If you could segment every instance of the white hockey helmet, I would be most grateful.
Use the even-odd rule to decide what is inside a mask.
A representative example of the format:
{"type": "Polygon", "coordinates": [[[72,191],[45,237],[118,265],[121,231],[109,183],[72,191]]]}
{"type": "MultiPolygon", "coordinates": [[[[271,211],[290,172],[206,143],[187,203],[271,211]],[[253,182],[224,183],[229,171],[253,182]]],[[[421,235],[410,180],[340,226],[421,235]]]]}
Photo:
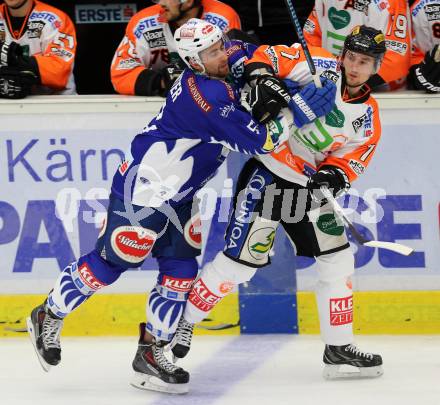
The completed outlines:
{"type": "Polygon", "coordinates": [[[225,40],[224,35],[220,28],[204,20],[192,18],[177,29],[174,35],[174,39],[176,43],[178,54],[187,65],[192,68],[191,63],[196,63],[203,68],[203,73],[205,72],[205,68],[199,54],[204,50],[221,40],[225,40]]]}

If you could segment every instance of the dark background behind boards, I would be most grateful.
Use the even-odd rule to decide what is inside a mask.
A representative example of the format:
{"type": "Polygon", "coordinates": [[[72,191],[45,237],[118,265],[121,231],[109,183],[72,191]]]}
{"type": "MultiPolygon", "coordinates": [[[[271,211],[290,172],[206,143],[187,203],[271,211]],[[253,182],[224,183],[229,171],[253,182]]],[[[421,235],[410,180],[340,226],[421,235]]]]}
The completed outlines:
{"type": "MultiPolygon", "coordinates": [[[[110,0],[106,1],[90,0],[42,0],[48,4],[52,5],[67,13],[75,24],[77,33],[78,45],[74,71],[78,94],[115,94],[114,90],[110,80],[110,65],[116,49],[125,34],[126,23],[103,23],[77,24],[75,17],[75,4],[110,4],[135,3],[138,11],[153,4],[148,0],[110,0]]],[[[262,43],[268,43],[272,44],[281,43],[291,44],[297,39],[288,19],[283,0],[262,0],[263,10],[263,27],[257,27],[258,23],[257,0],[225,0],[224,2],[232,6],[239,14],[242,20],[243,28],[247,30],[254,30],[260,37],[262,43]]],[[[293,0],[300,19],[303,23],[314,4],[314,0],[293,0]]]]}
{"type": "MultiPolygon", "coordinates": [[[[75,4],[125,4],[132,3],[137,5],[137,11],[153,4],[148,0],[109,0],[105,1],[91,0],[43,0],[67,13],[75,24],[78,38],[78,45],[74,71],[78,94],[111,94],[115,93],[110,80],[110,65],[116,49],[124,35],[126,23],[105,23],[77,24],[75,16],[75,4]]],[[[244,30],[255,32],[263,44],[285,44],[289,45],[298,40],[291,23],[283,0],[261,0],[263,25],[259,26],[259,19],[257,7],[257,0],[222,0],[237,11],[240,16],[244,30]]],[[[313,7],[314,0],[292,0],[302,26],[313,7]]],[[[408,1],[411,5],[414,0],[408,1]]]]}
{"type": "MultiPolygon", "coordinates": [[[[150,0],[109,0],[105,1],[93,0],[41,0],[46,3],[54,6],[67,13],[75,24],[78,41],[74,72],[78,94],[115,94],[110,78],[110,65],[116,49],[123,37],[127,23],[97,23],[77,24],[75,14],[75,5],[82,4],[126,4],[131,3],[136,4],[138,11],[153,4],[150,0]]],[[[253,30],[260,37],[261,43],[271,44],[282,43],[290,44],[294,42],[296,37],[288,19],[283,0],[262,0],[264,22],[263,27],[258,27],[257,0],[224,0],[224,2],[232,6],[240,15],[244,30],[253,30]]],[[[303,23],[313,6],[314,0],[293,0],[300,19],[303,23]]]]}

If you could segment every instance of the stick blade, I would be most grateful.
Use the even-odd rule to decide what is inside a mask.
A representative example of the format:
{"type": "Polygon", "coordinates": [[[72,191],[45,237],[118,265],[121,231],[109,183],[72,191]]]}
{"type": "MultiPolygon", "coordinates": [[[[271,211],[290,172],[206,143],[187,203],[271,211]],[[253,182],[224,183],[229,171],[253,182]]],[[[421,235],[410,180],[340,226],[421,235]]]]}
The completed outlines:
{"type": "Polygon", "coordinates": [[[413,253],[414,249],[404,245],[392,242],[376,241],[370,241],[363,243],[364,246],[380,248],[390,250],[403,255],[407,256],[413,253]]]}

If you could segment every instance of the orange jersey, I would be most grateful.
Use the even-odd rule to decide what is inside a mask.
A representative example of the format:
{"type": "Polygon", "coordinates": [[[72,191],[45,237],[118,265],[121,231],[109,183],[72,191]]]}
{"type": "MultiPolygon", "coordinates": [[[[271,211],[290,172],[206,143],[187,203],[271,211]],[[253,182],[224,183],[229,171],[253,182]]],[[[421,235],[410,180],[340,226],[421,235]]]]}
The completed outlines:
{"type": "Polygon", "coordinates": [[[35,86],[31,94],[76,94],[73,73],[73,67],[76,49],[76,35],[73,23],[65,13],[51,6],[37,0],[29,13],[20,32],[13,32],[6,9],[6,4],[0,4],[0,41],[15,42],[23,47],[25,53],[35,58],[38,65],[42,86],[35,86]]]}
{"type": "Polygon", "coordinates": [[[321,46],[335,55],[340,54],[346,37],[355,25],[367,25],[380,30],[385,34],[387,49],[382,65],[378,73],[390,89],[401,87],[404,83],[410,67],[411,51],[411,38],[410,19],[408,5],[406,0],[373,0],[369,1],[361,0],[316,0],[315,7],[304,26],[304,35],[308,44],[312,46],[321,46]]]}
{"type": "MultiPolygon", "coordinates": [[[[322,72],[336,83],[337,89],[335,106],[330,113],[301,128],[294,128],[288,140],[269,155],[257,157],[274,173],[284,179],[306,186],[307,178],[325,164],[340,167],[352,181],[365,171],[372,157],[381,134],[381,127],[377,103],[373,97],[367,93],[356,99],[347,100],[343,95],[342,74],[337,67],[337,62],[334,56],[323,48],[311,47],[310,51],[318,74],[322,72]]],[[[257,49],[252,58],[246,63],[259,62],[272,66],[277,76],[297,81],[303,86],[311,82],[312,78],[303,51],[299,44],[295,44],[291,47],[281,46],[263,46],[257,49]]]]}
{"type": "MultiPolygon", "coordinates": [[[[127,26],[124,38],[117,49],[111,65],[111,80],[116,91],[122,94],[135,95],[135,82],[140,73],[146,69],[159,70],[173,61],[173,54],[178,55],[174,40],[172,31],[168,23],[161,15],[162,6],[155,5],[142,10],[133,16],[127,26]]],[[[224,33],[232,29],[242,29],[238,14],[229,6],[216,0],[202,0],[202,6],[203,10],[200,18],[220,27],[224,33]]]]}
{"type": "Polygon", "coordinates": [[[418,64],[424,59],[425,53],[430,51],[435,45],[440,44],[440,0],[416,0],[411,7],[412,28],[413,40],[412,56],[411,65],[418,64]]]}

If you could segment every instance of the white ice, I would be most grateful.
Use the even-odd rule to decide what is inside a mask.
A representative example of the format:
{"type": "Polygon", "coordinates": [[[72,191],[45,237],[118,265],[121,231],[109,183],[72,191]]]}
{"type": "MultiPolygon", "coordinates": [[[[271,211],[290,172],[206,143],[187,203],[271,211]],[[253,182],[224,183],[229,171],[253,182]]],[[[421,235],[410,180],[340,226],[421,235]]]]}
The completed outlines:
{"type": "Polygon", "coordinates": [[[407,405],[411,404],[440,405],[440,336],[357,336],[359,348],[382,354],[384,361],[384,375],[378,379],[360,380],[325,381],[321,376],[323,345],[317,336],[271,335],[239,336],[195,336],[190,354],[180,364],[191,372],[190,393],[182,396],[155,393],[136,389],[128,384],[132,372],[131,363],[137,345],[136,338],[62,338],[62,363],[47,373],[42,371],[30,342],[26,339],[0,339],[0,405],[36,404],[41,405],[203,405],[217,404],[226,405],[334,405],[407,405]]]}

